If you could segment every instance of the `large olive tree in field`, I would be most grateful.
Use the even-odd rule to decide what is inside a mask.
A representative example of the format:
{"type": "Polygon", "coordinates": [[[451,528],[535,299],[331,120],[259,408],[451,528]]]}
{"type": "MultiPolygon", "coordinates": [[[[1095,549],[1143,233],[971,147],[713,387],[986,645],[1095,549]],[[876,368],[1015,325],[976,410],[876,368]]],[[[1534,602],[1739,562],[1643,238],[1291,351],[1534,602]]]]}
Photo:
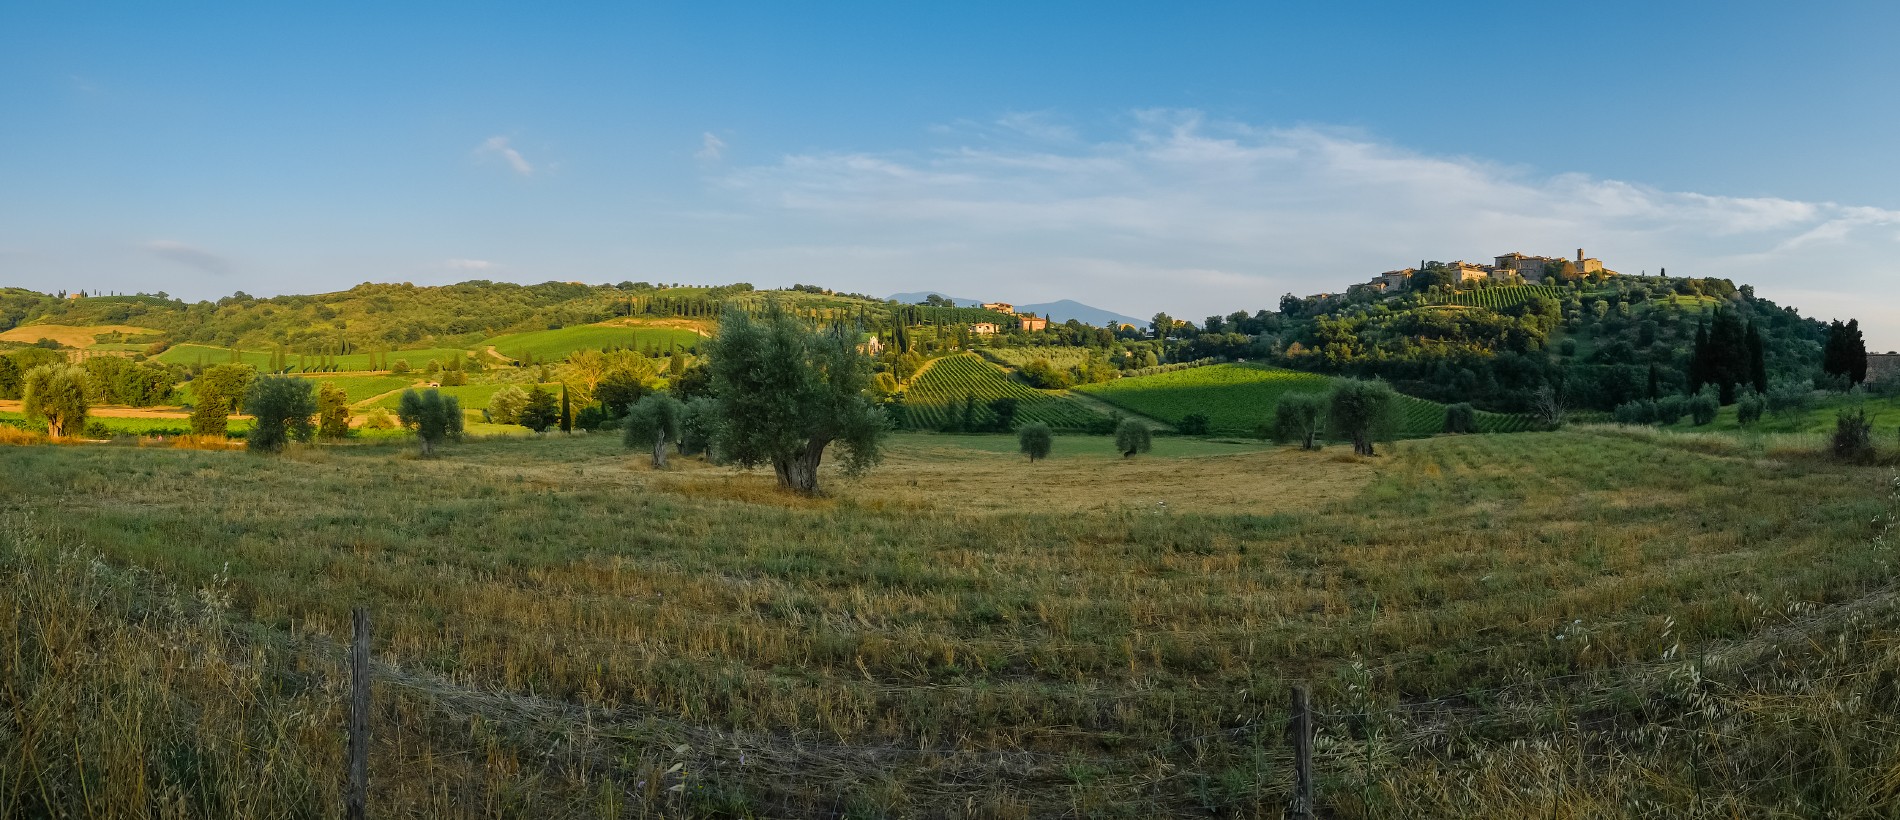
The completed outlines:
{"type": "Polygon", "coordinates": [[[1329,427],[1334,435],[1352,439],[1355,455],[1374,456],[1374,439],[1389,432],[1396,400],[1394,392],[1383,381],[1365,381],[1354,379],[1340,379],[1334,388],[1329,403],[1329,427]]]}
{"type": "Polygon", "coordinates": [[[717,409],[715,449],[730,462],[747,467],[771,464],[781,487],[809,495],[818,493],[818,470],[826,448],[835,442],[844,447],[844,468],[848,474],[859,474],[877,464],[885,431],[884,418],[866,394],[871,382],[870,359],[856,348],[854,333],[818,331],[774,304],[758,319],[734,309],[723,314],[718,335],[707,345],[712,389],[717,409]]]}
{"type": "Polygon", "coordinates": [[[245,399],[244,410],[255,418],[255,424],[247,438],[247,448],[256,452],[280,452],[288,440],[308,442],[316,428],[311,419],[319,412],[312,382],[299,378],[272,375],[259,378],[250,386],[245,399]]]}
{"type": "Polygon", "coordinates": [[[441,395],[436,389],[420,390],[404,390],[399,401],[398,417],[401,424],[416,433],[422,455],[430,456],[441,442],[448,438],[460,435],[464,429],[464,422],[458,397],[441,395]]]}
{"type": "Polygon", "coordinates": [[[85,376],[81,369],[65,364],[51,364],[30,369],[24,376],[22,393],[24,414],[28,417],[45,420],[49,436],[56,438],[79,434],[83,430],[90,407],[86,394],[85,376]]]}

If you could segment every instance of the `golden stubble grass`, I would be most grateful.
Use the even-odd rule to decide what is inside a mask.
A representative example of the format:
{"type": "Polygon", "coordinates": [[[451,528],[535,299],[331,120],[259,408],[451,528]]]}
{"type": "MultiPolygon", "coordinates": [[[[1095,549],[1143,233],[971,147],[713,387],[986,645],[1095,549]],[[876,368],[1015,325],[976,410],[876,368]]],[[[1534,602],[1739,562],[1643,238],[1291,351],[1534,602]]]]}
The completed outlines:
{"type": "MultiPolygon", "coordinates": [[[[430,460],[391,445],[318,450],[282,457],[121,447],[12,449],[30,483],[8,484],[5,506],[37,515],[36,554],[92,554],[186,592],[216,586],[231,600],[219,617],[240,648],[265,648],[264,667],[330,675],[352,603],[370,604],[395,687],[378,723],[408,766],[387,770],[378,798],[391,813],[502,813],[519,804],[585,817],[611,806],[673,814],[1251,814],[1274,809],[1284,792],[1277,723],[1287,681],[1310,680],[1331,710],[1384,709],[1563,675],[1602,675],[1661,656],[1676,644],[1745,636],[1781,601],[1827,605],[1864,593],[1878,564],[1864,549],[1875,472],[1664,447],[1614,436],[1566,434],[1468,437],[1404,443],[1371,460],[1286,451],[1185,458],[1073,458],[1032,465],[1010,455],[907,446],[864,479],[827,474],[829,496],[810,500],[776,493],[769,478],[681,459],[659,472],[606,436],[466,443],[430,460]]],[[[220,693],[165,683],[173,713],[220,693]]],[[[1334,748],[1377,751],[1360,727],[1339,724],[1334,748]]],[[[1330,805],[1348,814],[1383,812],[1359,793],[1335,795],[1330,805]]],[[[1381,752],[1434,772],[1432,758],[1409,746],[1381,752]]],[[[48,658],[125,650],[65,643],[48,658]]]]}

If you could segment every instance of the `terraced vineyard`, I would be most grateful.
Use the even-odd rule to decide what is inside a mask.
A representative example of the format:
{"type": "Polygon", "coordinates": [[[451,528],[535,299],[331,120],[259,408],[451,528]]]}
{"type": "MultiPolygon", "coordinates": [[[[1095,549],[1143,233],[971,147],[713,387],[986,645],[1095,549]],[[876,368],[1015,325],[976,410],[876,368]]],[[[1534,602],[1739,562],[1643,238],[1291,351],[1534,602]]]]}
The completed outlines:
{"type": "Polygon", "coordinates": [[[1019,400],[1017,423],[1042,422],[1057,430],[1085,430],[1104,417],[1062,391],[1042,391],[1031,388],[975,354],[963,353],[938,359],[921,375],[912,380],[905,393],[907,425],[915,429],[939,429],[947,422],[952,407],[961,407],[967,395],[974,395],[979,406],[999,398],[1009,397],[1019,400]]]}
{"type": "MultiPolygon", "coordinates": [[[[1177,425],[1188,414],[1201,413],[1209,417],[1211,433],[1231,435],[1253,435],[1260,425],[1271,421],[1274,407],[1282,397],[1294,393],[1317,393],[1331,389],[1332,377],[1252,364],[1220,364],[1081,387],[1080,391],[1129,410],[1177,425]]],[[[1410,438],[1435,435],[1444,429],[1445,405],[1401,394],[1396,414],[1394,435],[1410,438]]],[[[1482,412],[1477,413],[1480,432],[1515,432],[1533,428],[1529,417],[1482,412]]]]}
{"type": "Polygon", "coordinates": [[[1536,296],[1542,296],[1554,299],[1560,299],[1564,289],[1553,286],[1541,285],[1512,285],[1514,286],[1492,287],[1460,292],[1450,298],[1449,304],[1486,308],[1496,310],[1512,307],[1525,302],[1536,296]]]}

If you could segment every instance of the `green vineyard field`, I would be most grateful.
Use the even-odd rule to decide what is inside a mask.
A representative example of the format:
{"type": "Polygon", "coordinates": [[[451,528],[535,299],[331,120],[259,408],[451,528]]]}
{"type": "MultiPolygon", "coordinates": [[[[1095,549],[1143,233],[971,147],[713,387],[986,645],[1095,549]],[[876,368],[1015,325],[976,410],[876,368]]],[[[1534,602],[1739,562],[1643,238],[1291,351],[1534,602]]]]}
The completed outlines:
{"type": "Polygon", "coordinates": [[[1542,296],[1554,299],[1561,299],[1562,288],[1544,285],[1512,285],[1514,286],[1493,287],[1461,292],[1451,297],[1448,303],[1459,305],[1499,310],[1515,306],[1525,302],[1536,296],[1542,296]]]}
{"type": "MultiPolygon", "coordinates": [[[[1260,425],[1271,421],[1274,407],[1282,397],[1294,393],[1319,393],[1331,389],[1332,377],[1252,364],[1221,364],[1142,377],[1126,378],[1077,389],[1136,413],[1176,424],[1191,413],[1207,415],[1212,433],[1230,435],[1253,435],[1260,425]]],[[[1401,394],[1395,413],[1395,436],[1409,438],[1429,436],[1443,431],[1445,405],[1401,394]]],[[[1532,423],[1528,417],[1482,412],[1477,413],[1480,432],[1513,432],[1531,429],[1532,423]]]]}
{"type": "Polygon", "coordinates": [[[924,430],[940,429],[949,420],[952,407],[961,407],[967,395],[974,395],[979,406],[985,406],[992,400],[1006,397],[1018,399],[1017,425],[1039,421],[1057,430],[1083,430],[1101,421],[1102,415],[1060,391],[1042,391],[1031,388],[975,354],[963,353],[938,359],[908,385],[905,396],[907,427],[924,430]]]}
{"type": "Polygon", "coordinates": [[[555,362],[579,350],[619,348],[646,351],[666,352],[678,347],[689,352],[697,347],[702,338],[693,330],[676,327],[614,324],[592,324],[506,335],[487,340],[486,344],[494,346],[502,355],[518,360],[525,360],[530,357],[536,362],[555,362]]]}

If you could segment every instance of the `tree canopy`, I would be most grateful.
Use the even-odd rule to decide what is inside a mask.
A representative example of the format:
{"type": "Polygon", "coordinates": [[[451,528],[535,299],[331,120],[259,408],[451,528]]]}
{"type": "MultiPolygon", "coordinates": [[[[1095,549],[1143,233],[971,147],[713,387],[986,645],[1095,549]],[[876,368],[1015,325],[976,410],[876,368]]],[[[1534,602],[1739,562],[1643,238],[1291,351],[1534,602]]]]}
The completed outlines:
{"type": "Polygon", "coordinates": [[[254,417],[255,423],[246,440],[248,450],[259,452],[277,452],[282,450],[288,440],[309,441],[315,429],[312,419],[318,410],[312,382],[304,379],[285,376],[268,375],[257,379],[251,386],[245,398],[245,411],[254,417]]]}
{"type": "Polygon", "coordinates": [[[42,420],[48,425],[48,435],[55,438],[77,435],[83,430],[90,407],[86,392],[86,378],[79,368],[64,364],[52,364],[34,368],[26,373],[23,379],[23,411],[27,417],[42,420]]]}
{"type": "Polygon", "coordinates": [[[757,319],[739,310],[728,311],[722,318],[718,333],[708,346],[712,392],[718,405],[715,448],[726,458],[744,467],[771,464],[781,486],[806,495],[818,493],[818,469],[826,448],[835,442],[844,448],[843,466],[848,474],[862,473],[879,462],[885,430],[884,418],[867,395],[871,371],[869,359],[857,349],[855,336],[843,327],[820,331],[774,305],[757,319]]]}

